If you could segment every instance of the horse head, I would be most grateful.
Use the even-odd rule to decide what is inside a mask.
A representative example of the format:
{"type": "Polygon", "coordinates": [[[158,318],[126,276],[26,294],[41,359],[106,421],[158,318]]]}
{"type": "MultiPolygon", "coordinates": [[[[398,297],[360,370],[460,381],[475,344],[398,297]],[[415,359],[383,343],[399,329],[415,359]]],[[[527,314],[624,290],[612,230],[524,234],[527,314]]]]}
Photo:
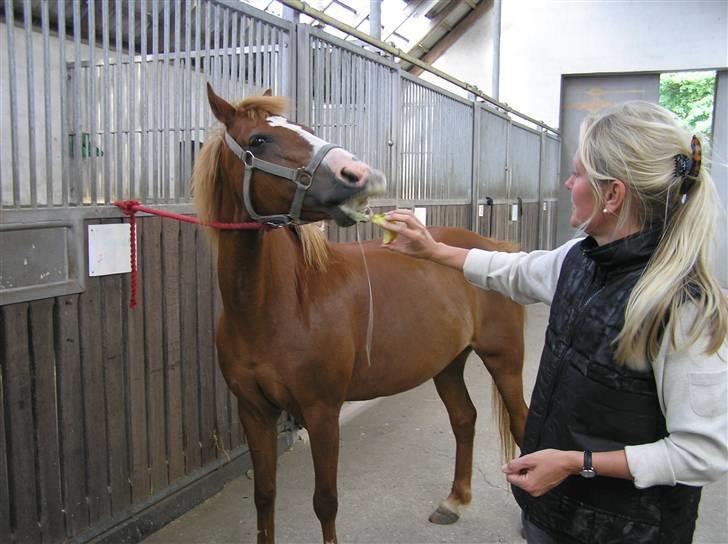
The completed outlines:
{"type": "Polygon", "coordinates": [[[244,220],[248,219],[277,226],[331,219],[341,226],[348,226],[365,219],[364,209],[369,197],[383,194],[386,181],[382,173],[370,167],[342,148],[331,144],[315,136],[312,131],[283,117],[286,102],[278,97],[272,97],[269,90],[263,96],[246,99],[236,106],[217,96],[208,83],[208,98],[213,114],[224,126],[219,162],[219,181],[226,185],[221,201],[222,206],[238,208],[230,213],[244,220]]]}

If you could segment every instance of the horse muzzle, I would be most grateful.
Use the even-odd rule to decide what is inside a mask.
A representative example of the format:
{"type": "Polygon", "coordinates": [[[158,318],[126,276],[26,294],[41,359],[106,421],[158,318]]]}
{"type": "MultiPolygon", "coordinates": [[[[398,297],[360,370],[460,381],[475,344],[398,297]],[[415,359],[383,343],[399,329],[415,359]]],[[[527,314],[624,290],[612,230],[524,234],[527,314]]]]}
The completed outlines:
{"type": "Polygon", "coordinates": [[[356,193],[338,206],[339,209],[346,218],[342,220],[338,217],[333,217],[340,226],[348,226],[358,222],[364,222],[369,221],[369,199],[384,196],[386,189],[386,178],[381,171],[374,169],[368,169],[367,175],[361,190],[356,193]]]}

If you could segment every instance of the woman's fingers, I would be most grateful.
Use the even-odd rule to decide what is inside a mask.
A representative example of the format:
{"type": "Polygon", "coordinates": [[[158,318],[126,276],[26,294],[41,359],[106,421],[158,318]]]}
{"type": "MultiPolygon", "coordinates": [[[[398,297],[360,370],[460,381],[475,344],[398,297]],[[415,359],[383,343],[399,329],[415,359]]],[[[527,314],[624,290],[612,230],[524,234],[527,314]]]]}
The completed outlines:
{"type": "Polygon", "coordinates": [[[403,223],[409,227],[412,228],[419,226],[423,226],[413,213],[409,210],[403,209],[399,209],[388,212],[385,217],[389,222],[395,221],[403,223]]]}

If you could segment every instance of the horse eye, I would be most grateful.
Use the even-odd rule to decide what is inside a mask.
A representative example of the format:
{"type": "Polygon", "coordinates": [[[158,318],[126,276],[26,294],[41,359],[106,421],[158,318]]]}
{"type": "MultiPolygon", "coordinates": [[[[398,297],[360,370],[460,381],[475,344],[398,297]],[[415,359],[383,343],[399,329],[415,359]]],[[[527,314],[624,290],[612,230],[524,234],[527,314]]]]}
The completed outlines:
{"type": "Polygon", "coordinates": [[[249,143],[250,147],[258,147],[266,143],[267,139],[263,136],[259,135],[256,135],[251,137],[249,143]]]}

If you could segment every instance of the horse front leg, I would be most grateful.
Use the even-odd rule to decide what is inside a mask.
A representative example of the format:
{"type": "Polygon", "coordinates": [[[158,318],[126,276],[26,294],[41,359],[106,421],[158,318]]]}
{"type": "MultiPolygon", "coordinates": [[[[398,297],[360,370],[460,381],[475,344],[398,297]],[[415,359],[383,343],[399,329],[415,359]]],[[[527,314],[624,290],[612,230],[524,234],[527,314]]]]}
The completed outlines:
{"type": "Polygon", "coordinates": [[[461,507],[470,504],[473,492],[471,487],[475,425],[477,415],[476,410],[469,396],[464,380],[464,366],[470,350],[466,350],[462,353],[439,374],[433,378],[437,391],[447,410],[456,442],[455,470],[454,478],[450,494],[429,517],[430,522],[438,524],[453,524],[459,519],[461,507]]]}
{"type": "Polygon", "coordinates": [[[336,528],[335,523],[338,507],[337,476],[340,431],[339,426],[339,418],[340,406],[335,408],[322,406],[317,406],[303,411],[303,415],[310,440],[315,476],[315,488],[313,502],[315,512],[321,524],[323,540],[324,544],[337,544],[336,528]]]}
{"type": "Polygon", "coordinates": [[[276,486],[277,450],[277,421],[281,411],[271,407],[257,408],[253,409],[239,401],[238,406],[239,417],[244,428],[253,464],[254,480],[254,498],[257,514],[257,544],[273,544],[275,540],[274,512],[275,506],[276,486]]]}

